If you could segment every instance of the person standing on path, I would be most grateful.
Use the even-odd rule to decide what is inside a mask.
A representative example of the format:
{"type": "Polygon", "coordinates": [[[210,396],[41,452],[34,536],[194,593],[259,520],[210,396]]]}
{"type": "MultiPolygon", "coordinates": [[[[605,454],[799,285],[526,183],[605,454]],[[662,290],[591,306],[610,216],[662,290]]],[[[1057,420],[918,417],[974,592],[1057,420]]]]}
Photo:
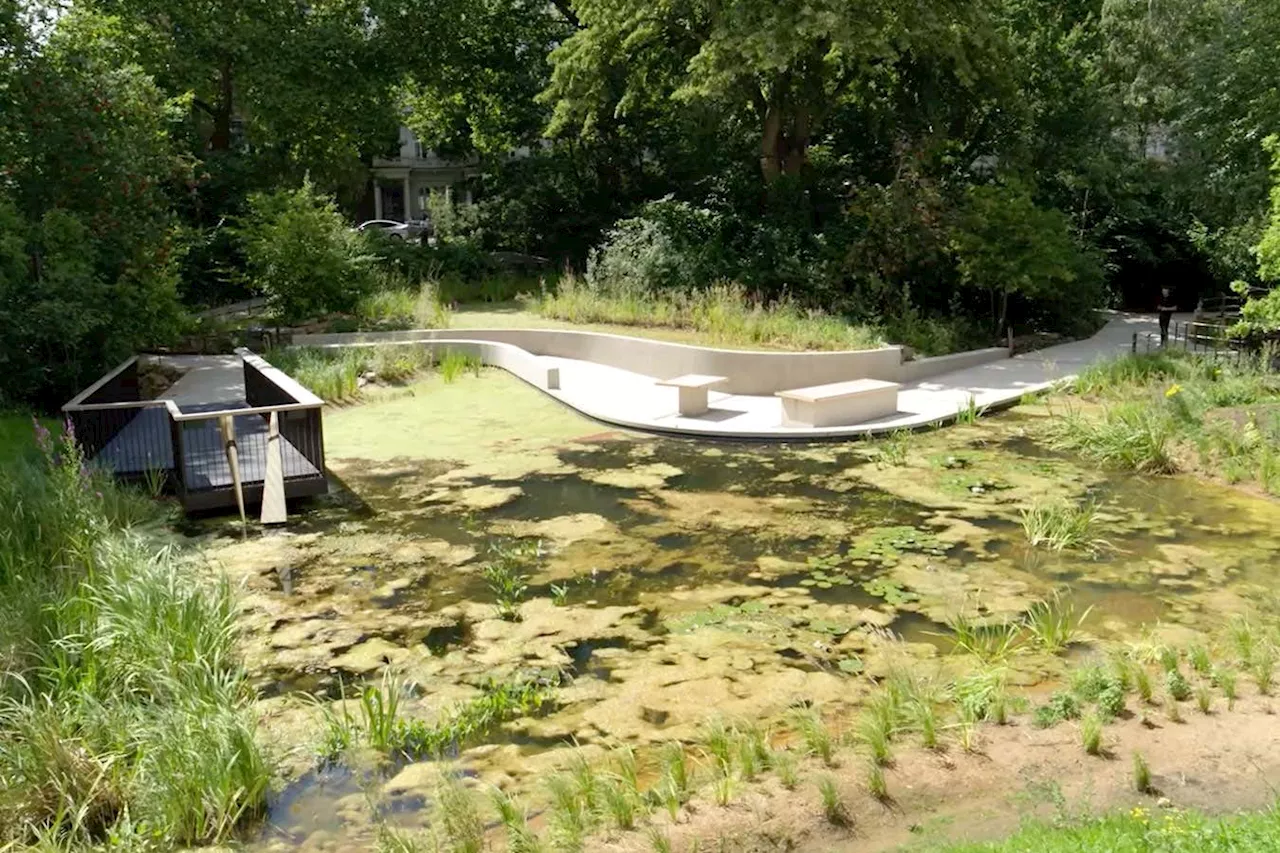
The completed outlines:
{"type": "Polygon", "coordinates": [[[1170,324],[1173,314],[1177,309],[1171,302],[1170,288],[1164,287],[1161,291],[1161,296],[1157,308],[1159,319],[1161,348],[1167,346],[1168,336],[1170,324]]]}

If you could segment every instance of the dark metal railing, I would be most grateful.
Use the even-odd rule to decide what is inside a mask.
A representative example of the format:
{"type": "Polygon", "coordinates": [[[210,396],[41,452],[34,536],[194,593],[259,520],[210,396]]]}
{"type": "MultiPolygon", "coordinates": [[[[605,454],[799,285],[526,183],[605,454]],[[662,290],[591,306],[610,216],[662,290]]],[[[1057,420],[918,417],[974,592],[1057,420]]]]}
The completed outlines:
{"type": "Polygon", "coordinates": [[[318,491],[325,477],[321,400],[261,358],[246,350],[237,350],[243,361],[246,400],[242,406],[203,412],[184,411],[172,400],[140,400],[136,357],[119,366],[63,407],[87,456],[112,469],[117,476],[128,479],[152,478],[160,472],[185,504],[198,497],[197,506],[219,505],[208,498],[211,493],[226,492],[229,501],[234,487],[220,429],[221,420],[230,418],[239,452],[242,485],[260,489],[265,476],[270,417],[275,414],[279,424],[283,473],[286,482],[307,483],[306,494],[318,491]]]}

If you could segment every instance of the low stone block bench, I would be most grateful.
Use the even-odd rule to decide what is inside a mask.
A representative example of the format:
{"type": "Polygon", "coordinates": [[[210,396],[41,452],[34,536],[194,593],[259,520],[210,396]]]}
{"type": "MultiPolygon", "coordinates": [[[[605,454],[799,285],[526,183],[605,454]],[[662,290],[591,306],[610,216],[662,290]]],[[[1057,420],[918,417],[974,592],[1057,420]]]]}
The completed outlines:
{"type": "Polygon", "coordinates": [[[850,381],[776,392],[782,403],[783,413],[782,422],[784,426],[824,427],[857,424],[893,414],[897,411],[897,399],[900,386],[896,383],[870,379],[860,379],[850,381]]]}
{"type": "Polygon", "coordinates": [[[664,387],[674,387],[678,389],[678,407],[679,415],[685,417],[694,417],[706,413],[708,409],[708,391],[713,387],[726,381],[728,377],[696,374],[687,374],[670,379],[657,381],[656,385],[664,387]]]}

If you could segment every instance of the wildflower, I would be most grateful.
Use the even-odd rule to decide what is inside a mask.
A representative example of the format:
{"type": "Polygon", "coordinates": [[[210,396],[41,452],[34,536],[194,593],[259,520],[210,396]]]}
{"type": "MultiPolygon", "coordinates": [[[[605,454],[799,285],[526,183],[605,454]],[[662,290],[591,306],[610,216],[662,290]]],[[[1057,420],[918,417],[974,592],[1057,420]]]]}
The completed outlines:
{"type": "Polygon", "coordinates": [[[1182,389],[1180,385],[1174,382],[1165,392],[1165,396],[1167,399],[1171,399],[1181,393],[1182,389]]]}

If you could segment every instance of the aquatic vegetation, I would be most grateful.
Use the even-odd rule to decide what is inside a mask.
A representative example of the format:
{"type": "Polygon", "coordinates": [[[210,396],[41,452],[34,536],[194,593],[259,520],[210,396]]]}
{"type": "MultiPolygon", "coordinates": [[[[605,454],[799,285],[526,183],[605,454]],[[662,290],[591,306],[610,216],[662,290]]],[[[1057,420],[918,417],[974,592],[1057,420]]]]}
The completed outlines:
{"type": "Polygon", "coordinates": [[[1138,793],[1147,794],[1153,793],[1153,788],[1149,766],[1141,752],[1134,751],[1132,758],[1132,776],[1134,788],[1138,793]]]}
{"type": "Polygon", "coordinates": [[[533,714],[551,701],[554,684],[541,678],[518,677],[506,682],[489,681],[484,687],[481,695],[456,707],[443,722],[432,724],[417,719],[406,721],[397,734],[398,750],[411,760],[426,757],[435,757],[459,750],[483,737],[504,721],[533,714]]]}
{"type": "Polygon", "coordinates": [[[665,800],[670,810],[670,801],[674,801],[677,813],[679,808],[688,798],[691,792],[692,780],[687,758],[683,745],[674,741],[663,746],[660,755],[660,762],[662,769],[662,779],[660,787],[667,796],[665,800]]]}
{"type": "Polygon", "coordinates": [[[735,779],[732,774],[719,774],[713,781],[712,786],[714,802],[721,807],[727,807],[732,800],[736,788],[735,779]]]}
{"type": "Polygon", "coordinates": [[[1007,618],[996,624],[986,623],[972,617],[963,610],[948,617],[945,623],[952,633],[949,637],[953,644],[952,652],[971,654],[987,664],[1002,662],[1018,652],[1022,643],[1022,625],[1007,618]]]}
{"type": "Polygon", "coordinates": [[[1056,551],[1076,549],[1093,553],[1107,546],[1107,542],[1095,535],[1100,517],[1097,504],[1092,502],[1078,503],[1061,501],[1038,503],[1021,511],[1021,522],[1029,544],[1035,547],[1041,547],[1056,551]]]}
{"type": "Polygon", "coordinates": [[[1249,669],[1260,694],[1268,697],[1272,692],[1277,654],[1275,647],[1268,642],[1255,649],[1250,662],[1249,669]]]}
{"type": "Polygon", "coordinates": [[[438,355],[436,367],[442,379],[447,383],[452,383],[468,372],[478,375],[482,366],[479,357],[456,349],[445,349],[443,353],[438,355]]]}
{"type": "Polygon", "coordinates": [[[972,722],[987,720],[1002,724],[1006,722],[1009,709],[1009,699],[1007,687],[1008,673],[1003,667],[987,667],[960,678],[954,684],[953,693],[962,720],[972,722]]]}
{"type": "Polygon", "coordinates": [[[1100,755],[1102,751],[1102,738],[1103,726],[1101,717],[1095,713],[1085,713],[1080,722],[1080,736],[1082,745],[1086,753],[1090,755],[1100,755]]]}
{"type": "Polygon", "coordinates": [[[809,754],[817,756],[828,766],[835,766],[835,740],[818,710],[814,708],[797,708],[792,715],[792,722],[800,735],[809,754]]]}
{"type": "Polygon", "coordinates": [[[1150,674],[1144,665],[1140,664],[1136,664],[1133,669],[1134,683],[1136,692],[1143,703],[1152,704],[1154,692],[1150,674]]]}
{"type": "Polygon", "coordinates": [[[1045,704],[1036,708],[1034,715],[1034,725],[1039,728],[1049,728],[1063,721],[1078,719],[1081,714],[1080,704],[1074,693],[1060,690],[1055,692],[1045,704]]]}
{"type": "Polygon", "coordinates": [[[939,740],[939,732],[940,722],[938,708],[933,702],[920,699],[915,699],[907,705],[907,713],[914,727],[921,737],[922,745],[927,749],[938,749],[940,745],[939,740]]]}
{"type": "Polygon", "coordinates": [[[790,750],[780,749],[773,752],[770,761],[770,765],[775,772],[781,785],[787,790],[792,790],[799,784],[799,769],[796,757],[790,750]]]}
{"type": "Polygon", "coordinates": [[[435,790],[435,798],[432,813],[432,825],[441,847],[456,853],[480,853],[484,848],[485,825],[473,792],[463,784],[460,775],[445,770],[442,774],[435,790]]]}
{"type": "Polygon", "coordinates": [[[647,833],[647,837],[651,850],[655,853],[672,853],[672,846],[669,837],[659,827],[651,826],[647,833]]]}
{"type": "Polygon", "coordinates": [[[1076,451],[1086,458],[1107,466],[1144,473],[1172,473],[1177,469],[1173,459],[1174,424],[1166,410],[1146,403],[1129,403],[1114,404],[1106,408],[1100,417],[1087,416],[1071,410],[1060,413],[1052,421],[1052,447],[1076,451]]]}
{"type": "Polygon", "coordinates": [[[1167,693],[1173,700],[1178,702],[1187,700],[1191,695],[1191,688],[1187,680],[1177,668],[1167,670],[1165,682],[1165,688],[1167,693]]]}
{"type": "Polygon", "coordinates": [[[592,817],[586,804],[580,796],[578,786],[573,778],[561,773],[550,776],[545,782],[550,801],[548,823],[555,846],[559,849],[574,851],[582,849],[584,840],[592,825],[592,817]]]}
{"type": "Polygon", "coordinates": [[[915,593],[905,590],[898,584],[887,578],[877,577],[863,583],[863,589],[869,594],[881,598],[890,606],[897,607],[918,600],[919,596],[915,593]]]}
{"type": "Polygon", "coordinates": [[[1204,684],[1199,684],[1195,691],[1195,695],[1197,706],[1201,713],[1207,715],[1211,713],[1212,705],[1212,695],[1208,686],[1204,684]]]}
{"type": "Polygon", "coordinates": [[[977,406],[976,399],[973,395],[970,395],[966,403],[957,409],[956,419],[956,423],[960,424],[969,425],[976,424],[977,420],[985,413],[985,406],[981,409],[977,406]]]}
{"type": "Polygon", "coordinates": [[[1196,643],[1190,647],[1187,654],[1188,660],[1193,670],[1201,676],[1209,676],[1212,670],[1212,662],[1207,648],[1204,645],[1196,643]]]}
{"type": "Polygon", "coordinates": [[[876,442],[875,449],[879,460],[888,465],[898,467],[906,465],[910,446],[911,434],[908,430],[898,429],[876,442]]]}
{"type": "Polygon", "coordinates": [[[888,789],[883,766],[875,761],[869,761],[867,765],[867,771],[866,781],[868,792],[878,800],[884,801],[889,799],[888,789]]]}
{"type": "Polygon", "coordinates": [[[569,589],[568,584],[558,585],[554,583],[550,585],[550,591],[552,594],[552,599],[553,605],[560,607],[566,606],[568,597],[569,589]]]}
{"type": "Polygon", "coordinates": [[[615,778],[606,780],[600,786],[600,794],[604,809],[616,828],[623,830],[634,829],[641,806],[641,801],[637,794],[636,789],[623,780],[615,778]]]}
{"type": "Polygon", "coordinates": [[[1098,713],[1104,721],[1111,721],[1125,712],[1125,693],[1122,686],[1117,682],[1113,680],[1098,693],[1096,700],[1096,705],[1098,713]]]}
{"type": "Polygon", "coordinates": [[[482,567],[482,573],[493,596],[499,617],[507,621],[520,621],[519,605],[528,589],[528,568],[542,557],[542,545],[540,541],[519,540],[513,543],[492,546],[492,556],[482,567]]]}
{"type": "Polygon", "coordinates": [[[1077,616],[1073,600],[1056,590],[1050,598],[1034,602],[1024,615],[1024,625],[1030,635],[1032,642],[1045,652],[1056,654],[1063,652],[1078,638],[1082,626],[1092,611],[1090,606],[1077,616]]]}
{"type": "Polygon", "coordinates": [[[529,825],[527,810],[501,789],[493,788],[489,791],[491,801],[503,827],[509,853],[542,853],[544,848],[542,842],[529,825]]]}
{"type": "Polygon", "coordinates": [[[1237,694],[1237,673],[1230,669],[1219,667],[1213,671],[1213,682],[1222,692],[1227,701],[1227,710],[1233,710],[1237,694]]]}
{"type": "Polygon", "coordinates": [[[856,731],[857,741],[867,749],[872,762],[883,765],[891,762],[891,744],[896,717],[896,712],[886,695],[880,694],[860,717],[856,731]]]}
{"type": "Polygon", "coordinates": [[[1116,681],[1115,676],[1098,663],[1088,663],[1071,670],[1070,679],[1072,692],[1085,702],[1095,701],[1102,692],[1110,685],[1116,681]]]}
{"type": "Polygon", "coordinates": [[[817,785],[821,801],[823,814],[828,822],[836,826],[848,826],[851,822],[850,815],[834,779],[829,775],[824,775],[818,781],[817,785]]]}
{"type": "Polygon", "coordinates": [[[384,674],[381,686],[367,685],[360,691],[359,704],[366,741],[371,748],[383,752],[398,748],[403,724],[399,716],[399,704],[402,688],[398,678],[388,669],[384,674]]]}

